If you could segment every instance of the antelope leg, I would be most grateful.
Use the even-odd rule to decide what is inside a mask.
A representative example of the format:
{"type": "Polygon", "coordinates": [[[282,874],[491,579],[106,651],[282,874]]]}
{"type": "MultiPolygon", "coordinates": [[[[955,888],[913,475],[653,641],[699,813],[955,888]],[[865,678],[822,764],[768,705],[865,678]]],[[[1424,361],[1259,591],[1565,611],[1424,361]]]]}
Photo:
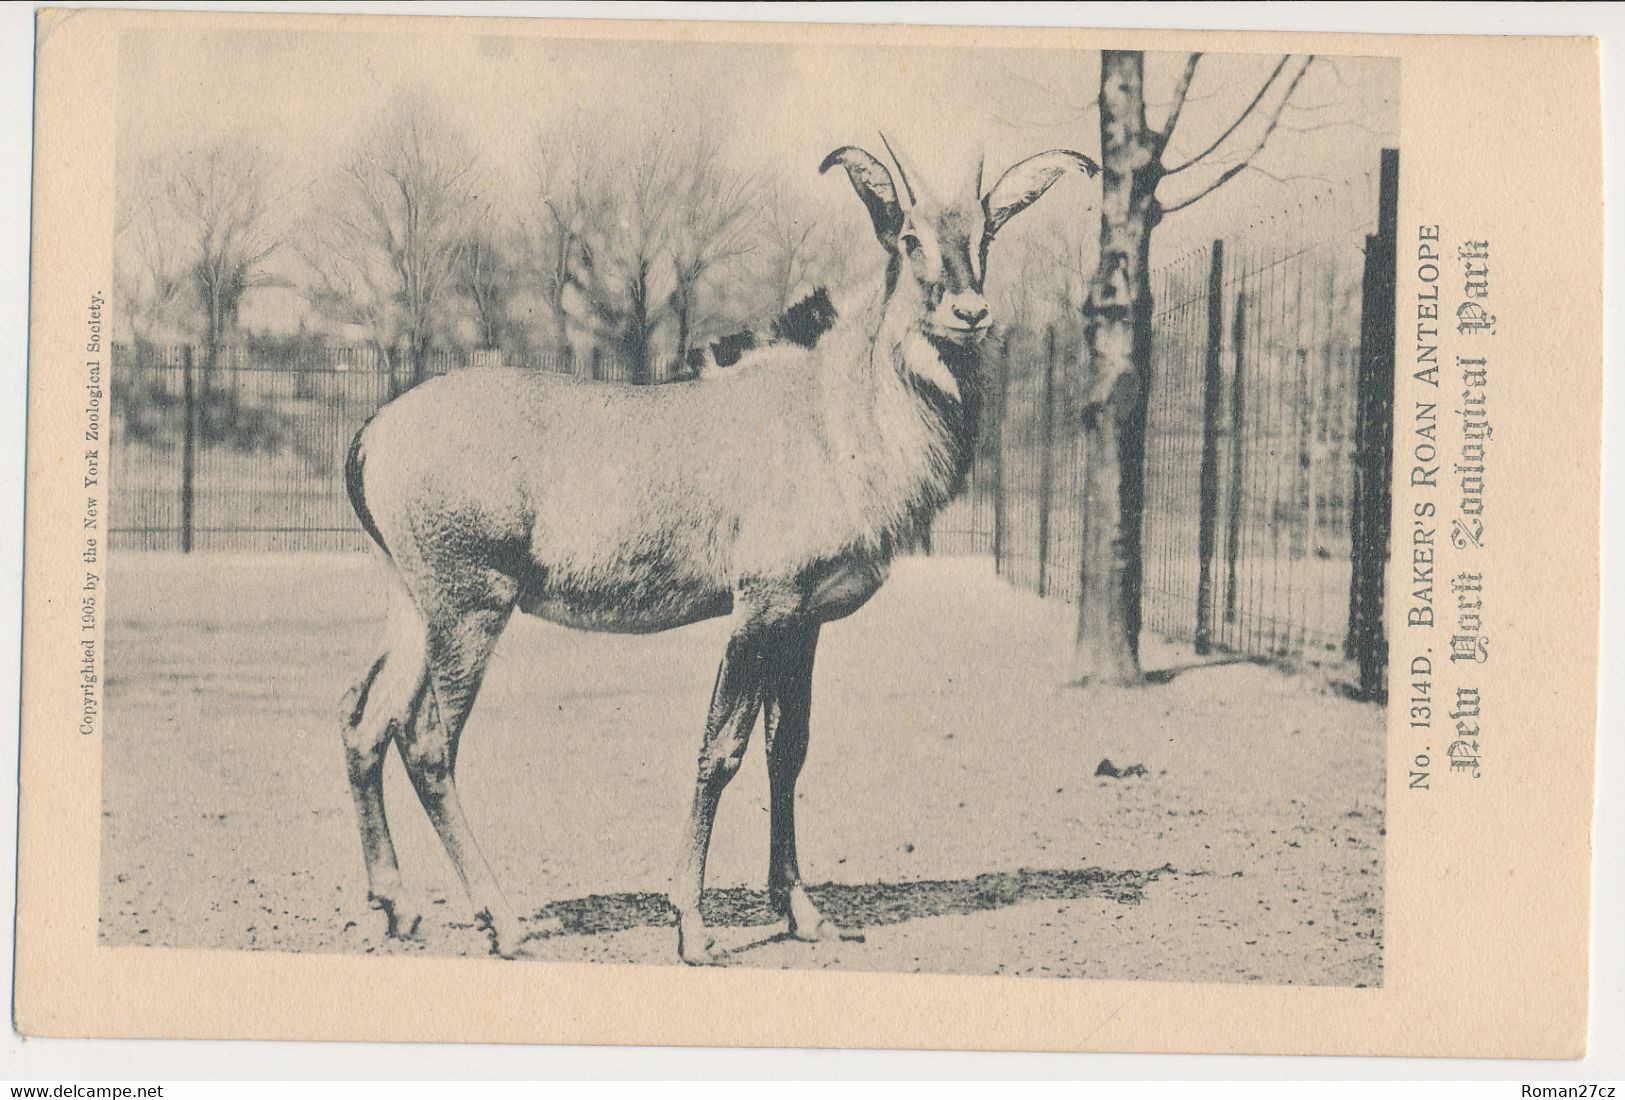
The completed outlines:
{"type": "Polygon", "coordinates": [[[737,629],[730,639],[718,671],[708,715],[704,744],[700,752],[693,800],[670,899],[678,914],[679,953],[683,961],[697,966],[714,963],[713,943],[699,911],[707,854],[716,812],[723,789],[738,771],[760,707],[767,669],[765,632],[746,623],[737,629]]]}
{"type": "Polygon", "coordinates": [[[430,678],[433,693],[418,720],[397,740],[408,775],[464,886],[478,920],[488,928],[494,952],[508,958],[516,952],[522,935],[516,916],[470,830],[457,790],[455,772],[459,740],[495,642],[508,618],[507,607],[468,612],[450,624],[430,628],[428,645],[430,678]]]}
{"type": "Polygon", "coordinates": [[[768,888],[770,903],[787,918],[790,934],[800,940],[862,939],[841,929],[822,915],[803,887],[798,862],[795,816],[795,789],[808,749],[813,666],[819,628],[815,621],[786,631],[773,659],[769,662],[773,669],[764,724],[770,785],[770,845],[768,888]]]}

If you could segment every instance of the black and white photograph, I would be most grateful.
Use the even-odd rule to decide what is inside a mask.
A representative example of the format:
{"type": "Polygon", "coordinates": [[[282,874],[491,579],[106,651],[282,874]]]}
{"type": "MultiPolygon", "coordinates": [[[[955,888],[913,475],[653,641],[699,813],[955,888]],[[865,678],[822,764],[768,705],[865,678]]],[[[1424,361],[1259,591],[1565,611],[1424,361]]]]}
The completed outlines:
{"type": "MultiPolygon", "coordinates": [[[[403,32],[142,24],[118,40],[112,282],[105,295],[105,646],[98,939],[104,947],[514,960],[1372,988],[1385,983],[1386,727],[1400,71],[1394,57],[1336,55],[515,36],[500,24],[440,33],[431,52],[403,32]]],[[[1438,743],[1438,769],[1474,769],[1476,745],[1438,743]]]]}

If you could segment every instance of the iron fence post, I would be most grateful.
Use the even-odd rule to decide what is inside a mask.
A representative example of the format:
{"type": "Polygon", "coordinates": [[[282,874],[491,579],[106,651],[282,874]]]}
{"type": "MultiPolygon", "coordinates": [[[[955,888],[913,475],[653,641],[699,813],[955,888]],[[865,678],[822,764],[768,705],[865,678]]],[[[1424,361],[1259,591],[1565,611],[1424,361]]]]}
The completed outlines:
{"type": "Polygon", "coordinates": [[[995,572],[1002,575],[1004,571],[1007,530],[1005,467],[1004,448],[1010,389],[1010,369],[1008,348],[998,353],[999,369],[999,387],[992,445],[993,469],[993,505],[994,515],[993,552],[995,572]]]}
{"type": "Polygon", "coordinates": [[[1396,286],[1398,169],[1398,149],[1384,149],[1381,154],[1377,232],[1367,237],[1362,293],[1359,360],[1356,381],[1355,467],[1351,517],[1351,575],[1348,650],[1358,663],[1360,696],[1375,700],[1385,700],[1388,645],[1383,614],[1385,573],[1389,557],[1396,286]]]}
{"type": "Polygon", "coordinates": [[[193,349],[189,345],[182,348],[183,389],[183,413],[180,502],[180,536],[182,553],[190,553],[193,545],[193,517],[195,484],[196,408],[193,349]]]}
{"type": "Polygon", "coordinates": [[[1237,619],[1237,590],[1241,535],[1242,508],[1246,470],[1245,423],[1246,401],[1245,362],[1246,356],[1245,327],[1248,303],[1244,289],[1237,296],[1232,326],[1233,369],[1230,402],[1230,489],[1227,504],[1225,556],[1226,562],[1225,606],[1224,623],[1234,625],[1237,619]]]}
{"type": "Polygon", "coordinates": [[[1218,443],[1222,382],[1223,284],[1224,249],[1222,240],[1214,240],[1211,249],[1207,293],[1206,342],[1204,353],[1202,435],[1198,492],[1198,555],[1199,569],[1196,602],[1195,651],[1205,655],[1211,651],[1214,612],[1213,581],[1218,503],[1218,443]]]}
{"type": "Polygon", "coordinates": [[[1048,566],[1050,535],[1054,456],[1054,395],[1056,360],[1056,328],[1051,324],[1045,330],[1043,380],[1039,413],[1040,421],[1040,435],[1037,534],[1037,590],[1040,597],[1048,596],[1048,566]]]}

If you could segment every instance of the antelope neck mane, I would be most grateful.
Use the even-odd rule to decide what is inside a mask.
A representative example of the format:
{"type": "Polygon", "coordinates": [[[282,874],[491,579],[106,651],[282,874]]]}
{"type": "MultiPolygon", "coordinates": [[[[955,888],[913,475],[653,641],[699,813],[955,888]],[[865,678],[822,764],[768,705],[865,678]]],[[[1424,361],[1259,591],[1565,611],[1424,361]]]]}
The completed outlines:
{"type": "Polygon", "coordinates": [[[832,312],[833,324],[816,345],[820,414],[831,455],[852,474],[850,488],[870,537],[884,547],[911,539],[962,486],[974,447],[980,409],[979,350],[929,338],[920,329],[918,312],[892,277],[859,290],[832,312]]]}
{"type": "MultiPolygon", "coordinates": [[[[980,402],[977,349],[934,340],[923,334],[916,288],[878,275],[835,299],[822,287],[788,309],[774,322],[727,336],[702,351],[716,380],[694,383],[700,386],[729,386],[729,376],[738,371],[739,401],[772,401],[771,411],[755,404],[753,415],[770,417],[780,438],[806,440],[794,450],[801,458],[772,479],[782,500],[802,502],[788,512],[779,510],[779,533],[817,558],[859,547],[885,554],[913,538],[962,485],[974,446],[980,402]],[[793,539],[789,529],[807,524],[793,539]],[[747,381],[760,370],[759,383],[747,381]]],[[[745,461],[765,461],[759,453],[745,461]]]]}

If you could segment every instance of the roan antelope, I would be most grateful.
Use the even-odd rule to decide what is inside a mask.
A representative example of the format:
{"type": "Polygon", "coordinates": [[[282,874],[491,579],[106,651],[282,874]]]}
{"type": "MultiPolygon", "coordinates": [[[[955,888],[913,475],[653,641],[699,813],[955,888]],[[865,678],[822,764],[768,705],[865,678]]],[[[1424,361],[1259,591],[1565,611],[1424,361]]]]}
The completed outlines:
{"type": "MultiPolygon", "coordinates": [[[[832,152],[819,169],[844,168],[890,258],[882,281],[838,310],[826,299],[804,310],[779,341],[750,339],[736,366],[702,382],[624,388],[523,369],[466,369],[425,382],[382,409],[354,438],[345,469],[349,496],[358,518],[388,561],[391,592],[387,646],[345,700],[343,737],[373,906],[385,915],[390,935],[414,936],[421,916],[406,906],[382,798],[381,767],[392,740],[498,954],[513,955],[526,934],[469,830],[454,780],[459,739],[495,643],[515,608],[574,628],[644,634],[728,614],[733,626],[714,686],[682,853],[670,897],[678,916],[679,954],[689,964],[716,962],[698,906],[718,798],[739,767],[758,714],[763,714],[770,779],[769,895],[797,939],[840,938],[802,887],[796,852],[793,793],[807,751],[814,653],[821,624],[852,614],[884,583],[892,556],[959,490],[977,433],[979,348],[991,323],[983,286],[987,249],[997,231],[1070,169],[1099,170],[1079,153],[1055,150],[1021,161],[983,194],[980,169],[949,202],[930,196],[893,153],[897,177],[874,155],[850,145],[832,152]]],[[[529,936],[560,928],[530,923],[529,936]]]]}

